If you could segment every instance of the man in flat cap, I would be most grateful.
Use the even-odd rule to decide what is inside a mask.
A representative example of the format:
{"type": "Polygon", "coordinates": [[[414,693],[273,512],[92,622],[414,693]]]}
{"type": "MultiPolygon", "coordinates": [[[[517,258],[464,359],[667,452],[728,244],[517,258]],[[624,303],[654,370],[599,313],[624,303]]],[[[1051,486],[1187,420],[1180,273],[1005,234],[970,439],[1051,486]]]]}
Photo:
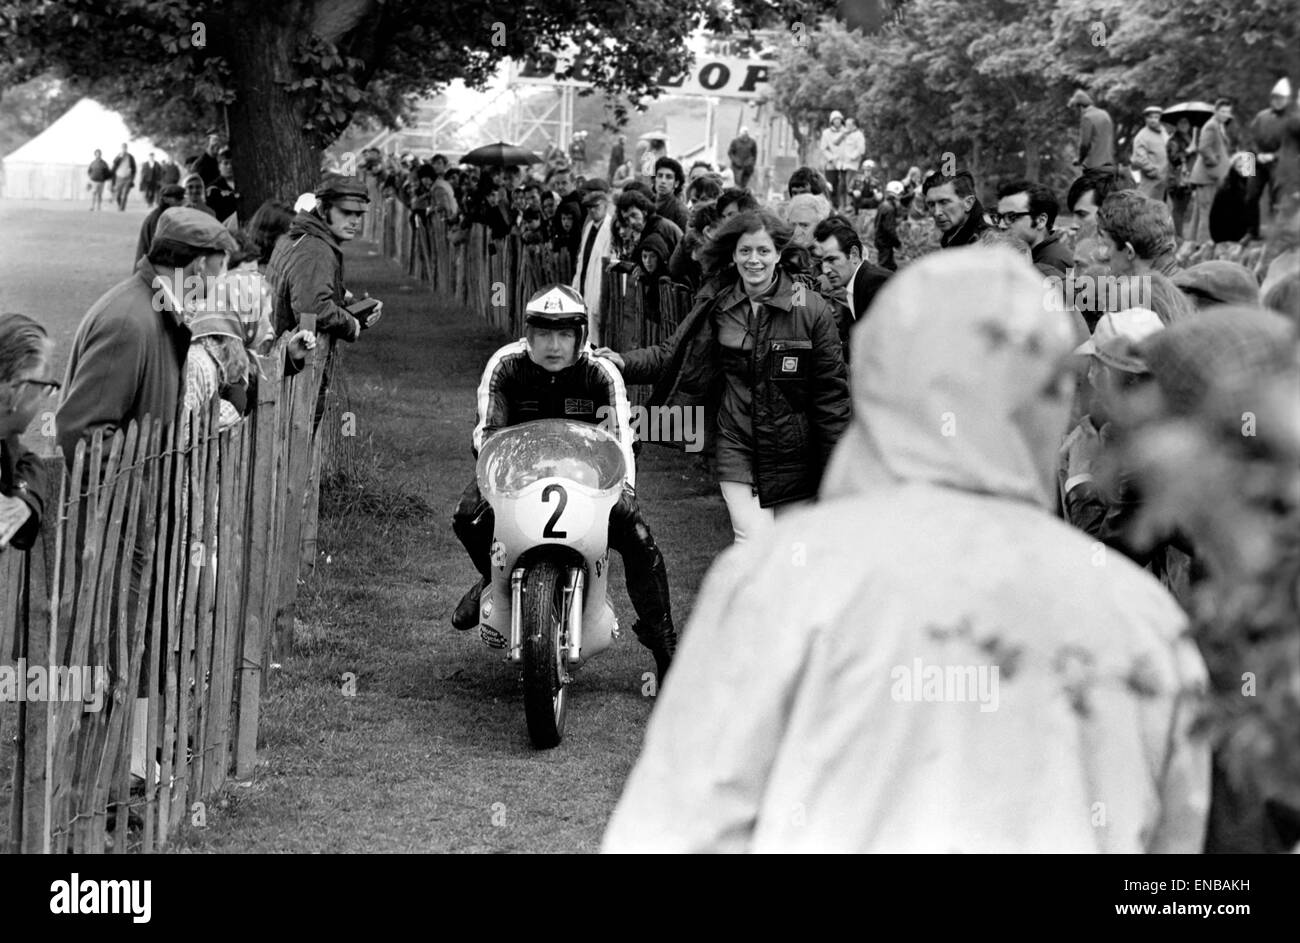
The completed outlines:
{"type": "Polygon", "coordinates": [[[1144,127],[1135,135],[1130,162],[1132,167],[1140,171],[1141,177],[1138,183],[1138,190],[1144,195],[1159,202],[1164,200],[1168,171],[1168,158],[1167,147],[1169,136],[1163,126],[1161,119],[1163,112],[1159,106],[1149,106],[1144,111],[1144,127]]]}
{"type": "Polygon", "coordinates": [[[357,340],[362,329],[374,325],[382,314],[382,303],[378,302],[359,319],[345,307],[353,303],[353,295],[344,288],[342,244],[355,238],[361,230],[369,199],[368,191],[361,179],[329,173],[315,192],[316,206],[297,214],[288,232],[275,246],[266,272],[272,285],[277,334],[298,329],[301,315],[315,315],[316,331],[350,342],[357,340]]]}
{"type": "Polygon", "coordinates": [[[190,208],[176,207],[161,213],[148,253],[138,260],[134,274],[105,293],[87,312],[77,331],[67,369],[64,396],[56,416],[57,436],[67,462],[71,464],[78,440],[102,427],[107,437],[125,429],[131,421],[151,416],[169,424],[176,415],[183,369],[191,338],[183,307],[185,299],[200,295],[207,280],[223,271],[228,253],[238,248],[231,233],[209,215],[190,208]]]}

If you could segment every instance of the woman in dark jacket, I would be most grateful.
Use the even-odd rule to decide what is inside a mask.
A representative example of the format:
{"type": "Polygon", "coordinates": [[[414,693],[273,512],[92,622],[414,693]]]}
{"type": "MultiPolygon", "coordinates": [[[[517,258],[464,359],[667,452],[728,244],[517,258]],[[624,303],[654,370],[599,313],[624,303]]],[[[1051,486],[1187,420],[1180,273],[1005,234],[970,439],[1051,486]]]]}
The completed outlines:
{"type": "Polygon", "coordinates": [[[828,303],[814,291],[802,290],[777,263],[791,236],[789,227],[765,209],[741,213],[720,227],[705,253],[706,288],[672,337],[659,346],[618,353],[604,347],[595,352],[618,365],[628,383],[653,383],[655,387],[649,406],[681,409],[682,429],[688,416],[703,416],[706,443],[713,445],[717,473],[737,542],[754,537],[769,526],[778,512],[815,498],[824,468],[851,414],[847,377],[834,316],[828,303]]]}
{"type": "Polygon", "coordinates": [[[52,345],[43,327],[22,314],[2,314],[0,318],[0,553],[8,549],[28,550],[35,541],[46,505],[46,481],[41,459],[23,446],[19,437],[61,384],[47,377],[52,365],[52,345]]]}

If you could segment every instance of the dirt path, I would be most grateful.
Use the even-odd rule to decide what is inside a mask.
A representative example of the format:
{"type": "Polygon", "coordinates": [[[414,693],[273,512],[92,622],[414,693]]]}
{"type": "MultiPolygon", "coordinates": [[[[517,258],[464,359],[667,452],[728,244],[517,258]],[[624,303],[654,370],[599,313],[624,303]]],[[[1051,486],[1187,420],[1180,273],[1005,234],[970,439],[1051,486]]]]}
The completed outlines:
{"type": "MultiPolygon", "coordinates": [[[[474,390],[487,357],[503,340],[475,316],[434,303],[429,293],[362,244],[347,254],[348,285],[385,299],[384,323],[345,352],[346,385],[356,425],[356,463],[373,482],[364,492],[334,494],[336,513],[322,513],[318,572],[302,593],[296,650],[277,673],[264,706],[262,764],[250,785],[233,784],[217,807],[205,809],[207,828],[187,828],[175,847],[195,851],[594,851],[638,748],[653,700],[642,693],[653,660],[629,633],[578,676],[565,743],[552,752],[534,752],[527,740],[515,675],[472,634],[452,630],[449,616],[473,571],[449,527],[451,509],[474,470],[468,440],[474,421],[474,390]],[[354,676],[354,697],[343,687],[354,676]]],[[[667,560],[679,624],[683,622],[705,569],[730,536],[724,507],[689,458],[650,445],[642,453],[638,483],[644,508],[667,560]]],[[[616,565],[613,601],[625,627],[633,617],[616,565]]]]}

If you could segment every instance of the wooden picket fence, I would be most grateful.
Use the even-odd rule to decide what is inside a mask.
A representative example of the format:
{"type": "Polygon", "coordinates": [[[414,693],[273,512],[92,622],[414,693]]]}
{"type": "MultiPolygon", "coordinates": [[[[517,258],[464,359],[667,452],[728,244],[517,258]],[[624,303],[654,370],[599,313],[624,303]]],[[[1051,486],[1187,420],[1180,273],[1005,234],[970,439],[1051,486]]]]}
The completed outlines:
{"type": "Polygon", "coordinates": [[[78,445],[68,468],[61,459],[49,459],[50,503],[41,535],[29,553],[0,553],[0,665],[104,669],[101,710],[85,709],[91,695],[61,701],[51,689],[45,698],[0,704],[0,736],[14,737],[13,772],[5,849],[11,852],[80,853],[152,851],[162,848],[186,819],[198,815],[231,774],[247,779],[256,762],[259,711],[270,662],[289,647],[304,543],[313,557],[322,443],[334,419],[320,411],[333,400],[322,394],[322,378],[335,367],[333,343],[321,343],[300,373],[285,377],[283,341],[260,361],[256,408],[248,418],[220,432],[216,410],[169,423],[149,418],[105,439],[101,430],[78,445]],[[132,733],[144,708],[146,776],[131,780],[132,733]]]}
{"type": "MultiPolygon", "coordinates": [[[[444,302],[465,305],[505,335],[517,338],[523,335],[523,310],[528,298],[540,288],[554,282],[570,283],[572,271],[567,251],[554,252],[549,245],[524,245],[517,234],[493,241],[486,227],[476,224],[465,230],[437,218],[426,220],[413,216],[401,202],[389,197],[379,208],[376,226],[384,255],[399,264],[408,274],[424,282],[444,302]]],[[[656,344],[670,336],[690,309],[694,295],[688,287],[661,277],[647,288],[639,270],[628,272],[612,269],[603,274],[601,343],[619,351],[656,344]],[[658,292],[658,311],[652,314],[645,303],[647,291],[658,292]]],[[[634,406],[649,397],[649,387],[629,386],[628,394],[634,406]]]]}

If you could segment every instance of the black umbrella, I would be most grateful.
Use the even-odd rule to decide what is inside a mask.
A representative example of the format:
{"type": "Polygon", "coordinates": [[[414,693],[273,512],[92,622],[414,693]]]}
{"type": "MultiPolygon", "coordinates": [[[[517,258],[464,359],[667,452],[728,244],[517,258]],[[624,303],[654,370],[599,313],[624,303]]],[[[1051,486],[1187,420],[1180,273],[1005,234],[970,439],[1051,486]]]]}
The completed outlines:
{"type": "Polygon", "coordinates": [[[461,158],[461,163],[483,166],[504,167],[511,167],[542,162],[541,158],[534,153],[524,148],[502,142],[498,142],[474,149],[461,158]]]}
{"type": "Polygon", "coordinates": [[[1193,128],[1200,128],[1214,113],[1215,109],[1211,103],[1202,101],[1190,101],[1179,103],[1164,109],[1161,117],[1162,121],[1170,125],[1175,125],[1180,118],[1187,118],[1193,128]]]}

